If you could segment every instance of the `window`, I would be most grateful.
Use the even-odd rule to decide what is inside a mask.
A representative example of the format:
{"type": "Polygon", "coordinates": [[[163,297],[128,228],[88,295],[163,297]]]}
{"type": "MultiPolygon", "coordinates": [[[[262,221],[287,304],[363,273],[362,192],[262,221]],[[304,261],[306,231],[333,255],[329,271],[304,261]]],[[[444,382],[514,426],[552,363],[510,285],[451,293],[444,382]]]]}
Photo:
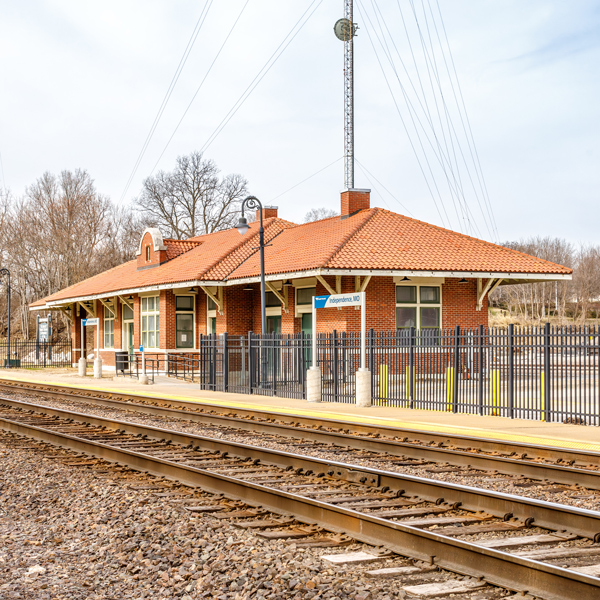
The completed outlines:
{"type": "Polygon", "coordinates": [[[110,312],[108,308],[104,305],[104,348],[109,349],[114,348],[114,316],[112,312],[110,312]]]}
{"type": "Polygon", "coordinates": [[[133,320],[133,309],[126,305],[123,305],[122,310],[122,317],[124,321],[127,320],[133,320]]]}
{"type": "Polygon", "coordinates": [[[195,296],[176,296],[176,348],[194,348],[194,306],[195,296]]]}
{"type": "Polygon", "coordinates": [[[208,311],[215,311],[217,307],[216,308],[216,304],[212,298],[208,297],[208,311]]]}
{"type": "Polygon", "coordinates": [[[441,288],[437,286],[413,285],[398,285],[396,289],[396,320],[398,329],[406,329],[413,327],[422,330],[426,330],[425,334],[434,335],[432,330],[439,330],[441,323],[441,288]]]}
{"type": "Polygon", "coordinates": [[[266,292],[265,296],[266,306],[267,307],[277,307],[281,306],[281,302],[273,292],[266,292]]]}
{"type": "Polygon", "coordinates": [[[159,348],[159,296],[141,297],[142,345],[145,348],[159,348]]]}
{"type": "Polygon", "coordinates": [[[146,261],[150,261],[151,255],[151,253],[150,246],[146,246],[146,261]]]}
{"type": "Polygon", "coordinates": [[[312,305],[312,299],[316,294],[316,290],[315,286],[310,288],[300,288],[296,290],[297,297],[296,302],[297,305],[312,305]]]}

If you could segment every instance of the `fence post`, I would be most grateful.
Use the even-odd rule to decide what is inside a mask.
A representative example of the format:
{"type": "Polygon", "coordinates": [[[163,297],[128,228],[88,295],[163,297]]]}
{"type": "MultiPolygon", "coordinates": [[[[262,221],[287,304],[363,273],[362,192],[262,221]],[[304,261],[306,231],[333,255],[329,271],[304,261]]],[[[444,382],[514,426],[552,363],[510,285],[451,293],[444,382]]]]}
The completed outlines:
{"type": "Polygon", "coordinates": [[[508,415],[510,418],[514,418],[514,325],[509,323],[508,330],[508,395],[508,415]]]}
{"type": "Polygon", "coordinates": [[[248,382],[249,388],[248,393],[252,395],[254,386],[255,364],[252,347],[252,339],[253,335],[251,331],[248,334],[248,382]]]}
{"type": "Polygon", "coordinates": [[[483,360],[483,325],[479,325],[478,330],[478,393],[479,415],[484,415],[484,393],[483,370],[484,361],[483,360]]]}
{"type": "Polygon", "coordinates": [[[228,393],[229,379],[229,360],[228,333],[225,331],[223,339],[223,357],[222,361],[223,377],[223,391],[228,393]]]}
{"type": "Polygon", "coordinates": [[[550,323],[546,323],[544,326],[544,367],[542,383],[542,404],[541,409],[543,421],[550,421],[552,407],[551,402],[551,366],[550,362],[551,358],[550,353],[550,348],[551,334],[550,323]]]}
{"type": "Polygon", "coordinates": [[[369,332],[370,338],[369,367],[371,374],[371,393],[370,395],[371,399],[375,397],[374,394],[374,379],[375,379],[373,375],[374,371],[374,331],[372,327],[369,332]]]}
{"type": "Polygon", "coordinates": [[[455,330],[454,349],[453,363],[452,392],[452,412],[456,413],[458,410],[458,392],[459,388],[458,384],[459,362],[460,327],[461,326],[457,325],[455,330]]]}
{"type": "Polygon", "coordinates": [[[415,368],[414,361],[415,339],[415,327],[411,326],[409,329],[409,366],[408,383],[409,389],[408,388],[409,405],[411,409],[415,406],[413,401],[415,397],[414,388],[415,390],[415,368]]]}

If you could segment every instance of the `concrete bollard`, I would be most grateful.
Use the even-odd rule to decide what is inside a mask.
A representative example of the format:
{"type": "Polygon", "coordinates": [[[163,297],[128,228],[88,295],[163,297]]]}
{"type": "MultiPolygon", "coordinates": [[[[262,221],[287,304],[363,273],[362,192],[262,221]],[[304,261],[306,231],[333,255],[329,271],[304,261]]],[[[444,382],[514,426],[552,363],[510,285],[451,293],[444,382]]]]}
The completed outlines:
{"type": "Polygon", "coordinates": [[[99,357],[94,360],[93,371],[94,369],[94,378],[97,379],[101,379],[102,377],[102,366],[103,360],[99,357]]]}
{"type": "Polygon", "coordinates": [[[81,378],[86,376],[86,366],[87,368],[86,359],[83,357],[79,359],[78,364],[78,374],[81,378]]]}
{"type": "Polygon", "coordinates": [[[371,392],[371,374],[369,370],[365,368],[366,369],[359,369],[356,373],[356,405],[359,407],[370,407],[372,403],[371,392]]]}
{"type": "Polygon", "coordinates": [[[145,374],[140,374],[139,377],[139,383],[142,385],[148,385],[149,383],[149,379],[147,375],[145,374]]]}
{"type": "Polygon", "coordinates": [[[307,372],[307,402],[321,402],[321,370],[317,367],[310,367],[307,372]]]}

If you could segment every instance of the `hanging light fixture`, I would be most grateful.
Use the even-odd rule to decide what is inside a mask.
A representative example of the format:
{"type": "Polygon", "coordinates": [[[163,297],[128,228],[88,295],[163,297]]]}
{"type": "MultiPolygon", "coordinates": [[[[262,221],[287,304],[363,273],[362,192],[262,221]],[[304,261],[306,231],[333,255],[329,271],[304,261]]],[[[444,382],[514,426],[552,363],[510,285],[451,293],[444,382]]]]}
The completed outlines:
{"type": "Polygon", "coordinates": [[[462,278],[459,282],[459,283],[464,284],[464,283],[468,283],[468,280],[464,278],[462,278]]]}
{"type": "Polygon", "coordinates": [[[253,287],[248,284],[243,288],[243,291],[253,291],[254,289],[253,287]]]}
{"type": "Polygon", "coordinates": [[[405,275],[401,281],[410,281],[410,279],[406,276],[405,275]]]}

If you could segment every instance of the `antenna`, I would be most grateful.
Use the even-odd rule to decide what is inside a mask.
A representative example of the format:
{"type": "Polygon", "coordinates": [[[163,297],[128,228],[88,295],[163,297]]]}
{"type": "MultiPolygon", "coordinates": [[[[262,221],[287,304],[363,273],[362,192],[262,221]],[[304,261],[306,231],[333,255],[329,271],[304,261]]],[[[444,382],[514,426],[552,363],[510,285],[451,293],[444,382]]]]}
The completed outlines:
{"type": "Polygon", "coordinates": [[[356,35],[358,27],[353,21],[353,0],[344,0],[344,18],[337,21],[334,27],[334,31],[337,38],[344,42],[344,152],[345,174],[345,189],[354,189],[354,87],[353,64],[353,39],[356,35]]]}

